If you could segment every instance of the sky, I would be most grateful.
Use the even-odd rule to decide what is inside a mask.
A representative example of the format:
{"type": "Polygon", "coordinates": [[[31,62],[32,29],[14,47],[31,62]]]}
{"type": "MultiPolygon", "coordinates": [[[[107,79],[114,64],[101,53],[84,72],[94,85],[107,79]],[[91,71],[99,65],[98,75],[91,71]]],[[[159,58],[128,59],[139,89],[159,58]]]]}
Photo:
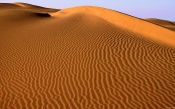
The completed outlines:
{"type": "Polygon", "coordinates": [[[93,6],[97,6],[107,8],[125,13],[136,17],[143,18],[155,18],[173,21],[175,21],[175,0],[52,0],[54,1],[48,0],[26,0],[0,0],[0,3],[7,3],[20,2],[32,4],[45,7],[52,8],[61,9],[79,6],[88,5],[93,6]]]}

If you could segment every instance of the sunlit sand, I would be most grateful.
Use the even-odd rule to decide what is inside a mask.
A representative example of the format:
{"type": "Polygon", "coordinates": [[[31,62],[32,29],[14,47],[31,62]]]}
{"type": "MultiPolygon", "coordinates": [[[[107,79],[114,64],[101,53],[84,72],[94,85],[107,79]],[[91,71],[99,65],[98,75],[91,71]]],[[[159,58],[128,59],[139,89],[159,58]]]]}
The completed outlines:
{"type": "Polygon", "coordinates": [[[1,3],[0,6],[0,109],[165,109],[168,107],[175,107],[175,31],[175,23],[169,21],[152,18],[146,19],[141,19],[116,11],[99,7],[91,6],[82,6],[69,8],[60,10],[58,9],[51,9],[23,3],[16,3],[10,4],[1,3]]]}

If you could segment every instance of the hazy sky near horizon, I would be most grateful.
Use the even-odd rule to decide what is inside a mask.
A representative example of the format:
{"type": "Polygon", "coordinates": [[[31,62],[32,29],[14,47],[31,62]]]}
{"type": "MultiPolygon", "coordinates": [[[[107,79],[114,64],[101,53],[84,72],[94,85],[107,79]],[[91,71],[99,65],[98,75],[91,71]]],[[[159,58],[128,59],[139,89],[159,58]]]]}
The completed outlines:
{"type": "Polygon", "coordinates": [[[141,18],[156,18],[168,20],[175,21],[175,0],[56,0],[53,1],[49,0],[46,1],[42,0],[17,0],[19,1],[13,0],[0,0],[1,3],[5,3],[22,2],[37,5],[45,7],[54,8],[60,9],[73,7],[78,6],[87,5],[103,7],[111,9],[118,11],[134,16],[141,18]]]}

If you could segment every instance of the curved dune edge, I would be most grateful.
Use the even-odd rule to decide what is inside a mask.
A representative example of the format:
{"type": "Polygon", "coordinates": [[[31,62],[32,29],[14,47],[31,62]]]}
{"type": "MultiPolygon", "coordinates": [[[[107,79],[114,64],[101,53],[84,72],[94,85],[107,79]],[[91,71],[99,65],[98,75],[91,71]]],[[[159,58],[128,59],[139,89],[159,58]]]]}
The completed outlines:
{"type": "Polygon", "coordinates": [[[34,9],[39,10],[43,10],[43,12],[47,11],[45,12],[51,12],[49,13],[60,11],[60,9],[47,8],[45,7],[34,5],[25,3],[17,2],[12,3],[17,6],[19,6],[25,9],[32,9],[36,10],[34,9]]]}
{"type": "Polygon", "coordinates": [[[26,8],[44,8],[44,7],[33,5],[25,3],[18,2],[14,2],[13,4],[26,8]]]}
{"type": "Polygon", "coordinates": [[[163,20],[154,18],[149,18],[145,19],[145,20],[154,24],[159,25],[170,30],[175,31],[175,24],[172,22],[167,20],[163,20]]]}
{"type": "MultiPolygon", "coordinates": [[[[101,7],[97,12],[92,7],[92,11],[78,11],[71,10],[63,11],[52,14],[48,11],[51,9],[29,8],[21,8],[22,9],[7,8],[0,12],[0,40],[0,109],[164,109],[175,106],[175,89],[174,85],[175,81],[175,66],[175,48],[157,43],[151,40],[146,40],[147,36],[141,33],[134,32],[130,29],[122,26],[122,23],[114,25],[109,19],[105,19],[93,13],[101,12],[105,14],[101,11],[101,7]]],[[[117,19],[116,12],[113,14],[107,10],[109,14],[105,15],[110,18],[114,15],[117,19]]],[[[126,14],[123,24],[127,23],[130,19],[126,14]]],[[[142,25],[142,21],[138,20],[138,25],[142,25]]],[[[148,24],[154,24],[144,21],[148,24]]]]}
{"type": "Polygon", "coordinates": [[[7,3],[0,3],[0,9],[11,9],[11,8],[15,9],[22,8],[22,7],[15,4],[7,3]]]}
{"type": "Polygon", "coordinates": [[[144,20],[156,23],[162,25],[170,25],[174,26],[174,23],[170,21],[166,20],[164,20],[153,18],[147,18],[144,20]]]}
{"type": "MultiPolygon", "coordinates": [[[[80,7],[69,8],[61,10],[60,12],[66,12],[76,13],[81,12],[85,14],[92,14],[102,18],[106,20],[111,23],[124,28],[127,29],[131,30],[138,33],[145,35],[145,38],[153,39],[155,41],[159,41],[159,42],[167,44],[172,46],[175,47],[175,32],[172,31],[164,28],[160,26],[147,22],[141,19],[130,16],[122,13],[107,9],[99,7],[91,6],[78,6],[80,7]]],[[[55,13],[51,14],[51,16],[55,17],[60,14],[57,12],[55,13]]]]}
{"type": "Polygon", "coordinates": [[[19,2],[15,2],[14,4],[19,6],[22,7],[28,7],[28,6],[24,4],[19,2]]]}

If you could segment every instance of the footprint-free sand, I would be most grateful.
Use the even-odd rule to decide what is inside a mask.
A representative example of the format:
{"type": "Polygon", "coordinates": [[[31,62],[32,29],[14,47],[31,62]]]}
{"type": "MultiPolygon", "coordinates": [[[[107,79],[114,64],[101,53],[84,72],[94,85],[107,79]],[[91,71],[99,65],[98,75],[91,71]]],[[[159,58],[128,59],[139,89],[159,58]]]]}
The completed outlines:
{"type": "Polygon", "coordinates": [[[1,3],[0,6],[0,109],[158,109],[175,108],[175,23],[168,21],[157,19],[141,19],[119,12],[112,10],[94,6],[82,6],[63,9],[51,9],[23,3],[1,3]]]}

